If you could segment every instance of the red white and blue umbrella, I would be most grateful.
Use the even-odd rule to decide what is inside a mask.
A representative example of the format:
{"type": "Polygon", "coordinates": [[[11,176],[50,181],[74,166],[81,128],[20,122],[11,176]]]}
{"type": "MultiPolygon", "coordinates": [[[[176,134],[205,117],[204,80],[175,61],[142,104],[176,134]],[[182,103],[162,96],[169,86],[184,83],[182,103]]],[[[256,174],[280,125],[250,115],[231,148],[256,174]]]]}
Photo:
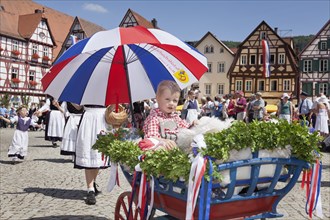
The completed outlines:
{"type": "Polygon", "coordinates": [[[61,101],[67,101],[79,104],[85,104],[106,105],[120,103],[129,103],[155,97],[155,93],[160,82],[164,80],[175,80],[182,89],[198,81],[203,74],[207,71],[207,59],[195,49],[167,32],[157,29],[147,29],[138,25],[136,27],[124,28],[119,27],[111,30],[98,32],[91,37],[80,41],[69,48],[53,65],[48,73],[43,77],[42,82],[45,93],[51,95],[61,101]]]}

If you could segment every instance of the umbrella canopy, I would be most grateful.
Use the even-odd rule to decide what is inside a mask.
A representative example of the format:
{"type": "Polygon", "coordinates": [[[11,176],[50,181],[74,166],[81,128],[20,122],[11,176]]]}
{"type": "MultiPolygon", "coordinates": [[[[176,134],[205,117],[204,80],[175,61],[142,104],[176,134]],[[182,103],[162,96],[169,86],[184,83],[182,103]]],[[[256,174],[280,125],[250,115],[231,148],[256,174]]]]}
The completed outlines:
{"type": "Polygon", "coordinates": [[[167,32],[157,29],[147,29],[137,25],[136,27],[124,28],[119,27],[111,30],[98,32],[91,37],[80,41],[69,48],[53,65],[50,70],[42,79],[43,88],[45,92],[62,101],[67,101],[79,104],[87,104],[106,105],[118,103],[129,103],[155,97],[155,93],[160,82],[164,80],[173,80],[177,82],[181,89],[182,89],[198,81],[203,74],[207,71],[207,59],[195,49],[167,32]]]}

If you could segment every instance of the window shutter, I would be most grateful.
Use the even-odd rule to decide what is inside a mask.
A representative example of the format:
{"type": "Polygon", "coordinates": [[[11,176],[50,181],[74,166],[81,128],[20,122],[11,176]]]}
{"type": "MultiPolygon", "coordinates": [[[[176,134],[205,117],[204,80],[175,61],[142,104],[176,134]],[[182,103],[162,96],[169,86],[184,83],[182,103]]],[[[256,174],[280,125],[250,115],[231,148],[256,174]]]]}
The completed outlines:
{"type": "Polygon", "coordinates": [[[327,48],[330,49],[330,38],[328,38],[327,41],[327,48]]]}
{"type": "Polygon", "coordinates": [[[317,60],[313,60],[312,63],[312,71],[319,71],[319,62],[321,61],[317,60]]]}
{"type": "Polygon", "coordinates": [[[321,47],[321,41],[319,41],[318,44],[318,48],[320,51],[321,47]]]}
{"type": "Polygon", "coordinates": [[[303,68],[304,60],[300,60],[299,62],[299,66],[300,72],[303,72],[303,68]]]}
{"type": "Polygon", "coordinates": [[[319,83],[316,83],[315,88],[315,95],[318,96],[319,94],[319,83]]]}

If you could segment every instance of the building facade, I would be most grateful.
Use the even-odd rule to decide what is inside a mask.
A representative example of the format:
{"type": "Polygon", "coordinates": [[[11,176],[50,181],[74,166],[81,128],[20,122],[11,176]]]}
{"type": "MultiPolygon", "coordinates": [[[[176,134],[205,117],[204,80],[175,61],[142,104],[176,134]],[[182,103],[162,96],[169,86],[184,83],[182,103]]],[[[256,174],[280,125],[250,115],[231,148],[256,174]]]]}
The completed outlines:
{"type": "Polygon", "coordinates": [[[276,29],[274,30],[263,20],[253,31],[239,46],[233,62],[228,73],[229,81],[229,91],[232,93],[238,90],[243,91],[248,98],[253,93],[259,92],[263,93],[263,97],[269,104],[273,104],[277,103],[283,93],[291,94],[293,98],[298,96],[299,89],[299,79],[298,58],[293,49],[294,45],[292,39],[288,38],[281,38],[277,33],[276,29]],[[262,40],[266,40],[268,42],[270,55],[270,77],[263,77],[263,63],[262,40]]]}
{"type": "Polygon", "coordinates": [[[196,49],[206,56],[208,63],[208,70],[201,78],[199,82],[199,86],[200,94],[199,98],[203,96],[205,97],[209,96],[213,99],[215,96],[223,96],[229,93],[229,80],[227,77],[228,71],[232,63],[234,58],[234,54],[232,50],[231,50],[214,35],[210,32],[208,32],[194,45],[196,49]]]}
{"type": "Polygon", "coordinates": [[[320,30],[315,36],[306,46],[299,55],[299,62],[301,83],[301,90],[312,96],[317,96],[321,93],[325,94],[326,96],[330,96],[330,19],[320,30]]]}
{"type": "MultiPolygon", "coordinates": [[[[32,14],[22,15],[18,16],[18,31],[17,35],[7,36],[5,32],[1,32],[0,39],[0,86],[1,96],[4,97],[5,95],[9,98],[12,105],[17,106],[22,103],[27,104],[30,102],[35,102],[39,103],[39,99],[43,97],[42,86],[40,82],[41,78],[49,69],[54,58],[53,49],[56,45],[55,41],[53,36],[47,19],[42,10],[37,10],[32,14]]],[[[6,17],[6,14],[0,17],[6,17]]]]}

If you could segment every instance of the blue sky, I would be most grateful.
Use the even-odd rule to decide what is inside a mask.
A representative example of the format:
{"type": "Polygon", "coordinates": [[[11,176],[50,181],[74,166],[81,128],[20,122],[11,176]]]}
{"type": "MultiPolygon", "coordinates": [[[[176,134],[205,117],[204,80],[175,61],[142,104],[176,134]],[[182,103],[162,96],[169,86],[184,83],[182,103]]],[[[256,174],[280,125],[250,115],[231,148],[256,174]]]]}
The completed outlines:
{"type": "Polygon", "coordinates": [[[243,0],[239,1],[233,0],[229,1],[219,0],[206,1],[198,0],[193,0],[189,1],[185,0],[178,1],[172,0],[163,1],[155,0],[151,1],[103,0],[34,0],[35,2],[57,10],[72,16],[77,16],[83,18],[99,25],[107,29],[117,28],[122,19],[129,8],[143,16],[148,20],[156,18],[160,28],[171,33],[183,40],[188,41],[199,40],[209,31],[216,35],[218,39],[223,40],[242,41],[264,20],[273,28],[278,27],[280,36],[292,36],[316,34],[330,18],[330,0],[279,0],[275,1],[267,0],[243,0]]]}

